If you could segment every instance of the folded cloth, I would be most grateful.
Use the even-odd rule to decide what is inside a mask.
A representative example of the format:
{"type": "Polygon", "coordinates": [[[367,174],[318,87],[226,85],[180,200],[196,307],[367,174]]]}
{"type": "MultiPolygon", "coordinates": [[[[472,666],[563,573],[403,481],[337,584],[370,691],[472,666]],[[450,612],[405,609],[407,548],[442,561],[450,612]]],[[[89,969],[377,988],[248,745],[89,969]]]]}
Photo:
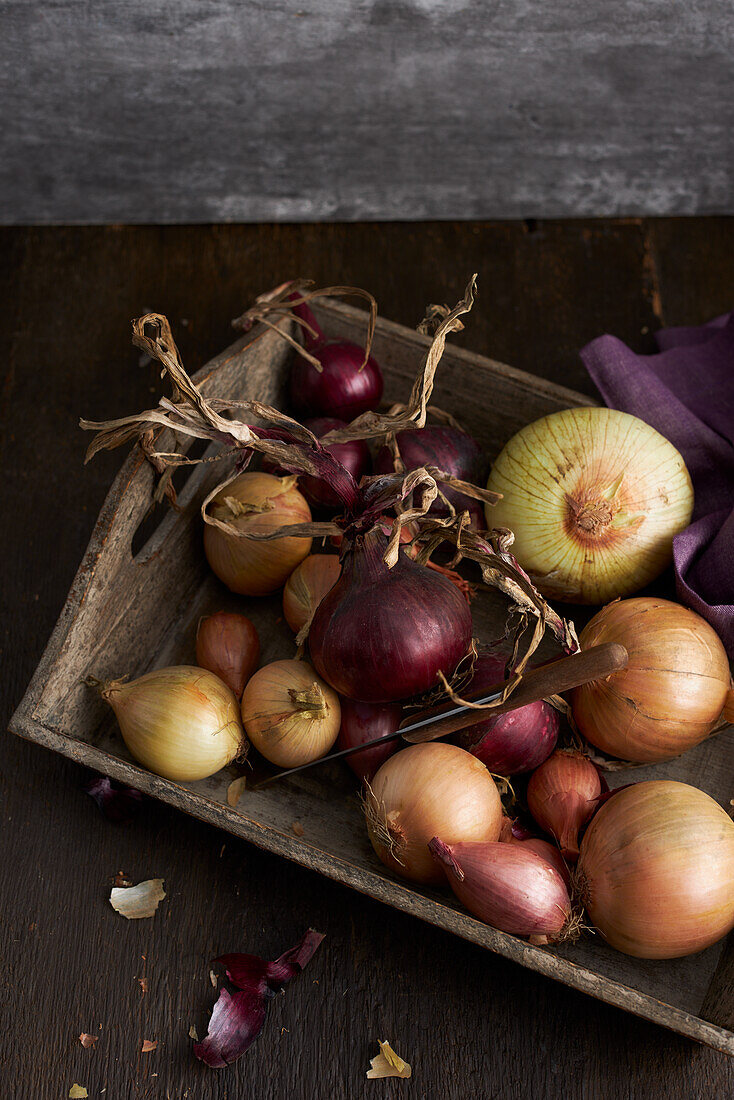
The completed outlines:
{"type": "Polygon", "coordinates": [[[719,634],[729,654],[734,660],[734,311],[703,326],[663,329],[656,336],[660,352],[650,356],[636,355],[621,341],[607,334],[589,343],[580,354],[606,405],[639,416],[671,441],[683,455],[693,483],[695,498],[692,524],[673,539],[673,552],[678,598],[703,616],[719,634]]]}

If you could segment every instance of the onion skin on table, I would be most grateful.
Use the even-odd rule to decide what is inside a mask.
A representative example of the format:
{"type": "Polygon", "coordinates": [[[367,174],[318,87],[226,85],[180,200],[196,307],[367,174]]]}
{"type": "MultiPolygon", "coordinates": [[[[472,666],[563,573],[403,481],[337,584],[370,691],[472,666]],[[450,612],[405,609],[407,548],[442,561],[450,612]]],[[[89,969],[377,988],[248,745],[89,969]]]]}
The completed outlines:
{"type": "Polygon", "coordinates": [[[492,467],[487,487],[504,495],[497,505],[486,508],[488,525],[508,528],[514,532],[513,554],[547,598],[594,605],[634,593],[656,578],[672,560],[672,538],[689,524],[693,507],[693,488],[684,460],[672,444],[643,421],[624,412],[604,408],[584,407],[555,412],[524,427],[508,442],[492,467]]]}
{"type": "Polygon", "coordinates": [[[671,601],[647,596],[614,602],[601,610],[588,624],[579,637],[582,648],[614,641],[625,646],[629,655],[627,667],[601,680],[574,689],[570,697],[574,719],[583,737],[605,753],[631,762],[652,763],[672,758],[705,740],[718,720],[727,697],[730,680],[729,664],[723,645],[710,625],[693,611],[671,601]]]}
{"type": "Polygon", "coordinates": [[[696,953],[718,941],[734,927],[734,821],[710,796],[690,785],[673,781],[657,780],[634,784],[615,793],[596,813],[582,839],[577,875],[581,899],[595,927],[613,947],[639,958],[668,959],[696,953]]]}

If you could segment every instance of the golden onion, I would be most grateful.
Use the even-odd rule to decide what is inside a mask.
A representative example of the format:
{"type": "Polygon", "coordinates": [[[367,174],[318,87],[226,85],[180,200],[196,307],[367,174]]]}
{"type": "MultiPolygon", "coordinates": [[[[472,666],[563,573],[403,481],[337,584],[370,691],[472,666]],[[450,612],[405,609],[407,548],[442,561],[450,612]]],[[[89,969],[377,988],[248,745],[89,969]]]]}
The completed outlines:
{"type": "Polygon", "coordinates": [[[705,739],[719,718],[727,698],[730,680],[728,659],[721,640],[710,625],[696,613],[671,601],[645,596],[611,603],[594,616],[580,635],[582,649],[609,642],[621,643],[628,651],[628,665],[604,679],[575,688],[570,698],[576,724],[586,739],[605,753],[634,762],[655,762],[675,757],[705,739]]]}
{"type": "Polygon", "coordinates": [[[280,660],[264,666],[248,681],[242,698],[241,710],[244,727],[253,745],[266,759],[282,768],[289,768],[310,762],[324,755],[332,747],[338,736],[341,720],[339,697],[335,691],[318,676],[308,663],[296,660],[280,660]]]}
{"type": "Polygon", "coordinates": [[[727,934],[734,926],[734,822],[710,796],[686,783],[659,780],[637,783],[613,795],[596,814],[582,839],[577,879],[590,920],[612,946],[632,956],[654,959],[674,958],[701,951],[727,934]]]}
{"type": "Polygon", "coordinates": [[[420,883],[445,883],[445,873],[434,859],[428,846],[433,837],[440,836],[448,844],[477,841],[498,841],[502,825],[502,804],[495,782],[484,764],[465,750],[453,745],[434,742],[410,746],[400,751],[383,763],[367,787],[364,804],[369,837],[377,855],[384,864],[399,875],[420,883]]]}
{"type": "Polygon", "coordinates": [[[672,559],[672,538],[690,523],[693,505],[693,487],[682,456],[668,440],[640,419],[623,412],[599,407],[580,407],[553,413],[528,425],[511,438],[498,457],[490,473],[488,488],[503,495],[499,503],[486,509],[488,526],[509,528],[516,535],[512,551],[544,595],[564,601],[593,604],[635,592],[659,575],[672,559]]]}
{"type": "Polygon", "coordinates": [[[215,773],[242,753],[246,745],[236,697],[227,685],[209,670],[192,666],[173,666],[153,671],[132,682],[112,681],[101,683],[90,680],[115,712],[125,743],[134,759],[151,771],[170,780],[191,781],[205,778],[215,773]]]}
{"type": "Polygon", "coordinates": [[[339,578],[341,567],[337,554],[311,554],[302,561],[290,575],[285,585],[283,593],[283,613],[292,631],[298,634],[311,619],[317,607],[339,578]]]}
{"type": "Polygon", "coordinates": [[[231,535],[209,524],[204,527],[204,549],[213,572],[235,593],[250,596],[268,595],[282,586],[292,571],[309,554],[312,538],[287,536],[265,541],[257,541],[246,536],[266,534],[282,526],[310,522],[311,514],[308,503],[296,487],[296,477],[281,477],[259,472],[245,472],[223,488],[210,505],[209,514],[212,518],[230,524],[242,532],[241,536],[231,535]]]}

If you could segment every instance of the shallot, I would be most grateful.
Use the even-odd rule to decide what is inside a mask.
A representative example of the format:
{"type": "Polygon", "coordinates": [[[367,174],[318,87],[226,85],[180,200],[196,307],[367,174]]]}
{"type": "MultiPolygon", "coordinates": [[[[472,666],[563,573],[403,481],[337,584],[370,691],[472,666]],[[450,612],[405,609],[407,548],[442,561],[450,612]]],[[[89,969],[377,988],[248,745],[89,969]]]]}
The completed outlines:
{"type": "Polygon", "coordinates": [[[596,767],[585,755],[574,750],[561,749],[554,752],[530,777],[527,790],[527,802],[529,810],[538,824],[556,840],[566,861],[576,861],[579,853],[579,833],[597,808],[596,800],[602,792],[602,780],[596,767]]]}

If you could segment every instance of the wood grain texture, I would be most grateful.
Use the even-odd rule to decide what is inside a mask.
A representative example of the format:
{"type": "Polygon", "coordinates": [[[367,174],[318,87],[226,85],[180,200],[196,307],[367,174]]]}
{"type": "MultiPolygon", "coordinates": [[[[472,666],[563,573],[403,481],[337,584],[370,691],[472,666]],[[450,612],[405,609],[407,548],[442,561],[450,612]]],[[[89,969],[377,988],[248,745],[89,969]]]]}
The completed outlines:
{"type": "Polygon", "coordinates": [[[164,222],[395,219],[718,213],[734,210],[732,16],[729,0],[631,0],[611,5],[574,0],[549,6],[540,0],[489,4],[474,0],[283,0],[274,4],[243,4],[235,0],[97,0],[94,4],[0,0],[0,220],[7,222],[164,222]]]}
{"type": "MultiPolygon", "coordinates": [[[[151,801],[130,827],[109,826],[81,790],[82,769],[8,736],[0,746],[4,855],[0,865],[2,996],[6,1025],[0,1037],[6,1089],[39,1100],[57,1100],[77,1080],[96,1096],[215,1099],[243,1096],[354,1098],[411,1094],[436,1100],[619,1097],[726,1097],[734,1091],[734,1069],[728,1060],[493,957],[151,801]],[[282,950],[310,923],[328,935],[309,969],[272,1006],[267,1030],[245,1059],[228,1071],[207,1071],[192,1059],[187,1031],[193,1022],[202,1034],[215,994],[208,982],[209,958],[226,949],[282,950]],[[135,879],[163,875],[169,895],[153,922],[125,923],[108,906],[110,880],[119,867],[135,879]],[[371,1083],[363,1078],[377,1038],[387,1038],[414,1064],[413,1082],[371,1083]],[[84,1051],[75,1036],[101,1026],[97,1050],[84,1051]],[[160,1039],[156,1054],[138,1054],[142,1038],[160,1039]],[[144,953],[150,992],[139,993],[144,953]]],[[[2,605],[3,715],[8,715],[26,687],[66,593],[119,458],[112,454],[81,468],[85,440],[75,427],[78,413],[110,414],[141,407],[158,387],[157,372],[129,345],[129,319],[151,307],[170,313],[187,362],[199,365],[231,339],[228,322],[257,291],[295,273],[362,283],[376,290],[385,314],[413,324],[427,300],[452,300],[478,257],[487,273],[466,345],[575,386],[582,374],[573,350],[593,335],[610,329],[644,351],[654,319],[643,271],[645,231],[657,240],[662,301],[668,323],[701,321],[721,308],[721,287],[732,284],[733,223],[704,221],[680,225],[685,256],[676,248],[676,223],[545,225],[528,235],[521,226],[253,227],[171,229],[33,230],[0,232],[3,514],[0,536],[5,570],[2,605]],[[493,310],[498,293],[507,308],[493,310]]]]}

